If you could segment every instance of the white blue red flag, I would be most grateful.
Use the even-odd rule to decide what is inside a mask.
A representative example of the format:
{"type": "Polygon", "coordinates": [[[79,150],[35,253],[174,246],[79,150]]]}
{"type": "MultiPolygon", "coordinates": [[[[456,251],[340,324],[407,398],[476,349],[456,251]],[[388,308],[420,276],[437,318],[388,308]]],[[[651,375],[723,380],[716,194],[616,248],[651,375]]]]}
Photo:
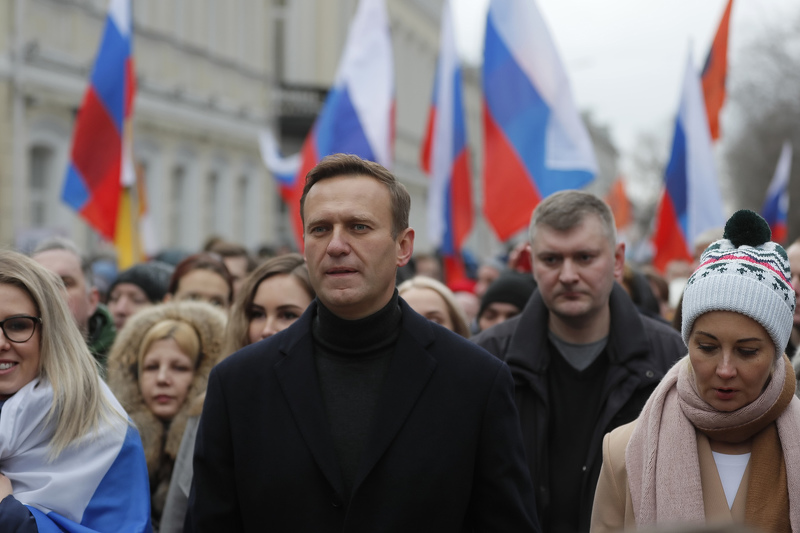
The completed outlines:
{"type": "Polygon", "coordinates": [[[299,153],[284,157],[281,153],[276,138],[270,129],[264,129],[259,132],[259,145],[262,158],[267,167],[281,186],[292,186],[298,173],[301,161],[299,153]]]}
{"type": "Polygon", "coordinates": [[[394,90],[394,68],[388,14],[383,0],[361,0],[350,28],[333,87],[329,91],[322,109],[302,147],[300,169],[292,184],[279,183],[282,196],[290,209],[298,245],[302,248],[302,225],[299,212],[299,200],[302,194],[305,175],[325,156],[336,153],[349,153],[391,168],[393,155],[395,95],[394,90]]]}
{"type": "Polygon", "coordinates": [[[48,416],[54,397],[52,385],[46,379],[34,379],[3,403],[0,421],[0,470],[11,481],[15,502],[4,502],[0,516],[0,531],[15,530],[11,524],[19,521],[16,512],[21,509],[24,515],[32,514],[39,533],[86,533],[115,531],[133,533],[146,533],[152,530],[150,520],[150,495],[147,467],[140,437],[136,429],[126,421],[127,415],[106,384],[101,382],[102,392],[116,411],[107,415],[92,432],[74,441],[54,459],[50,460],[50,445],[56,422],[48,416]]]}
{"type": "Polygon", "coordinates": [[[769,225],[772,233],[772,241],[780,243],[785,243],[787,236],[787,221],[789,200],[788,189],[792,159],[792,144],[786,140],[783,145],[775,172],[766,194],[766,198],[762,210],[762,215],[769,225]]]}
{"type": "Polygon", "coordinates": [[[443,5],[440,39],[440,50],[434,82],[434,90],[422,152],[422,167],[429,176],[427,216],[428,220],[428,233],[431,244],[440,250],[444,260],[445,282],[449,284],[466,277],[464,266],[460,254],[462,246],[472,228],[473,216],[470,173],[462,90],[462,76],[456,49],[451,7],[449,0],[443,5]]]}
{"type": "Polygon", "coordinates": [[[663,272],[672,260],[693,261],[693,243],[699,235],[709,229],[722,228],[725,223],[721,194],[713,153],[712,144],[700,80],[689,54],[684,77],[679,110],[676,121],[670,159],[665,172],[665,188],[659,204],[653,241],[655,249],[654,266],[663,272]]]}
{"type": "Polygon", "coordinates": [[[130,0],[111,0],[98,53],[76,122],[70,159],[61,198],[73,208],[101,235],[111,241],[115,236],[123,181],[132,185],[136,180],[130,160],[129,144],[125,146],[126,130],[129,126],[135,92],[135,81],[132,54],[132,30],[130,0]]]}
{"type": "Polygon", "coordinates": [[[533,0],[491,0],[487,20],[482,78],[484,99],[483,108],[484,136],[484,213],[500,240],[506,240],[529,223],[531,213],[540,200],[559,190],[582,188],[594,178],[597,166],[591,140],[574,104],[567,76],[545,22],[533,0]]]}

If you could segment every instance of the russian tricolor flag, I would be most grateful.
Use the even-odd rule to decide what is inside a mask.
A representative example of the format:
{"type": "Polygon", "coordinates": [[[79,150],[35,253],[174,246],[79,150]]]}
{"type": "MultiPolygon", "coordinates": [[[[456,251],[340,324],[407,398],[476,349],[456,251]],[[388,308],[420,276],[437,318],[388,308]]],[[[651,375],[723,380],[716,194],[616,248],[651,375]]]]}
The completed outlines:
{"type": "Polygon", "coordinates": [[[791,169],[792,153],[792,144],[786,140],[783,145],[775,172],[767,191],[766,198],[762,210],[762,215],[769,225],[772,233],[772,240],[778,243],[785,243],[787,236],[787,220],[789,199],[788,192],[788,187],[791,169]]]}
{"type": "Polygon", "coordinates": [[[654,242],[656,251],[653,263],[656,268],[663,272],[670,261],[675,260],[693,261],[693,242],[703,231],[724,226],[725,220],[710,136],[700,79],[694,69],[690,55],[687,62],[670,158],[665,173],[665,188],[658,209],[654,242]]]}
{"type": "Polygon", "coordinates": [[[428,234],[432,245],[440,250],[443,256],[445,271],[445,282],[449,284],[467,276],[459,253],[472,227],[473,215],[470,172],[462,91],[462,75],[456,50],[455,37],[450,0],[443,5],[440,39],[440,49],[432,101],[422,153],[422,168],[430,177],[428,192],[428,234]]]}
{"type": "Polygon", "coordinates": [[[529,223],[532,210],[541,199],[559,190],[582,188],[594,178],[597,166],[591,140],[574,104],[566,74],[546,25],[533,0],[491,0],[487,20],[482,78],[484,98],[483,112],[484,132],[484,213],[500,240],[506,240],[529,223]]]}
{"type": "Polygon", "coordinates": [[[283,199],[290,208],[298,244],[301,248],[303,231],[299,210],[299,200],[302,194],[305,176],[324,156],[336,153],[349,153],[373,161],[390,169],[393,157],[392,146],[394,138],[394,70],[388,14],[383,0],[361,0],[350,28],[342,57],[334,84],[328,94],[322,109],[304,143],[301,153],[302,163],[293,183],[279,183],[283,199]]]}
{"type": "Polygon", "coordinates": [[[62,193],[62,199],[73,208],[99,233],[110,241],[115,237],[122,182],[134,183],[135,179],[130,159],[124,164],[125,156],[129,156],[129,149],[124,147],[125,130],[131,116],[135,91],[135,80],[132,53],[132,30],[130,0],[111,0],[99,51],[91,74],[90,83],[84,96],[76,123],[70,161],[62,193]],[[123,179],[123,171],[129,175],[123,179]]]}

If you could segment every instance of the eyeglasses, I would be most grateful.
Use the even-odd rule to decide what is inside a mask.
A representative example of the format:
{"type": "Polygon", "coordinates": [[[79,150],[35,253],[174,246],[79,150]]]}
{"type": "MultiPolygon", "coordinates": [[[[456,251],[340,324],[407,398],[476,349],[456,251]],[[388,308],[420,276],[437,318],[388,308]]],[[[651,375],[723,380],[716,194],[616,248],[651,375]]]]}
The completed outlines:
{"type": "Polygon", "coordinates": [[[0,327],[6,339],[15,343],[23,343],[29,340],[35,332],[36,324],[42,324],[42,319],[38,317],[26,316],[15,316],[0,322],[0,327]]]}

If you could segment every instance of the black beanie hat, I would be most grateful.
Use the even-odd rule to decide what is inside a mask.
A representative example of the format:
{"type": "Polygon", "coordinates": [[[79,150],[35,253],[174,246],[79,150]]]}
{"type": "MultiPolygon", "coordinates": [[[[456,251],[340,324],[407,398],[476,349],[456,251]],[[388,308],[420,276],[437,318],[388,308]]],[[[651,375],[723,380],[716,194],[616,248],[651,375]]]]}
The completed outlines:
{"type": "Polygon", "coordinates": [[[123,283],[129,283],[135,285],[143,290],[151,303],[158,303],[162,301],[167,291],[170,278],[174,268],[165,263],[158,261],[151,261],[149,262],[137,264],[120,273],[109,288],[108,293],[110,295],[116,285],[123,283]]]}
{"type": "Polygon", "coordinates": [[[479,312],[477,316],[480,317],[486,308],[492,303],[499,302],[512,304],[522,310],[536,287],[536,284],[530,273],[522,273],[514,271],[505,271],[492,283],[482,297],[479,312]]]}

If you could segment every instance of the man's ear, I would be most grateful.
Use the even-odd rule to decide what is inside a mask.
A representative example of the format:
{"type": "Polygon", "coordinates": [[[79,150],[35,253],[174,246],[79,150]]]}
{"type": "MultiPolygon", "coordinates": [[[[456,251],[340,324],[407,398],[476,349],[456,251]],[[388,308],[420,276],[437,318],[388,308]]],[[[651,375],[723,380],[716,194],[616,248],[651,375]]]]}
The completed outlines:
{"type": "Polygon", "coordinates": [[[411,228],[407,228],[398,234],[397,243],[397,266],[400,267],[405,266],[409,261],[413,253],[413,246],[415,234],[414,230],[411,228]]]}
{"type": "Polygon", "coordinates": [[[621,280],[624,272],[625,256],[625,242],[617,243],[614,249],[614,276],[616,280],[621,280]]]}

